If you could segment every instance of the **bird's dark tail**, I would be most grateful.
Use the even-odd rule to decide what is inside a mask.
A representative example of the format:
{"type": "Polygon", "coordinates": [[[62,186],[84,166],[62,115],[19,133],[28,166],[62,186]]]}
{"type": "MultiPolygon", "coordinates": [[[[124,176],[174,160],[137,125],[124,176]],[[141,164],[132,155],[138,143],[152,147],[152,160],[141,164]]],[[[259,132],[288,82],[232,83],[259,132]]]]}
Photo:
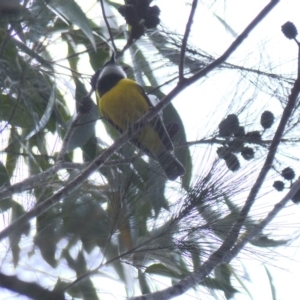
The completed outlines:
{"type": "Polygon", "coordinates": [[[165,151],[164,151],[157,156],[157,160],[161,166],[165,173],[168,179],[173,181],[177,179],[179,177],[184,175],[185,173],[185,169],[183,166],[171,152],[165,151]]]}

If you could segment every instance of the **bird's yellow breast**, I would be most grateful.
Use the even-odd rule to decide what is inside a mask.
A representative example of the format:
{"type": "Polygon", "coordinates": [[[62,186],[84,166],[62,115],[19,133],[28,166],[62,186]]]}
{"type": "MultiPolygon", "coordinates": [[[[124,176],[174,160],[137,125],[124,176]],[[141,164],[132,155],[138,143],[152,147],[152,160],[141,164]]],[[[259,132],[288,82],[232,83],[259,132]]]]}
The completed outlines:
{"type": "Polygon", "coordinates": [[[149,105],[143,94],[139,85],[135,82],[129,79],[124,78],[119,81],[114,87],[107,92],[100,98],[98,98],[98,106],[101,114],[119,127],[120,129],[125,130],[127,129],[129,125],[133,123],[143,116],[149,109],[149,105]]]}
{"type": "MultiPolygon", "coordinates": [[[[138,120],[146,113],[147,113],[150,107],[146,99],[142,89],[136,82],[126,78],[119,81],[116,85],[107,92],[100,98],[98,96],[98,106],[101,114],[112,123],[114,124],[123,131],[127,130],[129,126],[138,120]]],[[[141,146],[150,153],[151,153],[155,156],[162,151],[164,147],[158,133],[151,125],[147,125],[136,137],[136,139],[141,146]]]]}

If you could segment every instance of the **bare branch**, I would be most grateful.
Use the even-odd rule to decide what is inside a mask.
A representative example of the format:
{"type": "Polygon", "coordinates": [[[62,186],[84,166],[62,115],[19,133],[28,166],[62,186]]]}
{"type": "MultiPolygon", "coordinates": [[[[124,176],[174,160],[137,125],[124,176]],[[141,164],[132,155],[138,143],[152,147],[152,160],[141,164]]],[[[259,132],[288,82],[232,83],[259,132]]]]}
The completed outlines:
{"type": "Polygon", "coordinates": [[[42,181],[43,182],[56,174],[58,170],[62,168],[62,162],[60,162],[55,165],[47,170],[39,174],[30,177],[20,182],[10,186],[0,191],[0,201],[9,197],[16,193],[20,193],[33,188],[40,186],[42,181]]]}
{"type": "Polygon", "coordinates": [[[19,279],[15,276],[10,276],[0,273],[0,287],[5,288],[15,292],[16,293],[27,296],[31,299],[35,299],[38,300],[42,299],[47,300],[64,300],[65,298],[62,292],[50,291],[42,287],[35,283],[26,282],[19,279]]]}
{"type": "Polygon", "coordinates": [[[245,245],[265,228],[284,207],[291,198],[299,191],[300,187],[300,178],[298,178],[298,179],[292,186],[289,191],[283,199],[278,203],[274,206],[273,210],[270,211],[265,219],[260,222],[259,224],[254,227],[252,231],[251,231],[243,237],[243,239],[236,244],[233,249],[228,252],[224,259],[224,262],[228,263],[243,249],[245,245]]]}
{"type": "MultiPolygon", "coordinates": [[[[49,178],[53,177],[59,170],[64,169],[78,169],[80,170],[85,168],[90,164],[86,163],[75,163],[62,161],[58,161],[54,166],[43,172],[32,176],[22,181],[12,185],[0,191],[0,201],[7,198],[12,196],[12,195],[17,193],[21,193],[27,190],[33,189],[40,186],[49,178]]],[[[131,163],[136,156],[127,158],[123,159],[110,160],[104,164],[103,163],[103,167],[107,167],[118,166],[122,164],[126,164],[131,163]]]]}
{"type": "Polygon", "coordinates": [[[110,39],[113,47],[114,53],[118,53],[117,47],[116,46],[114,42],[114,38],[112,34],[110,26],[108,21],[107,18],[105,11],[103,0],[99,0],[101,6],[102,12],[103,17],[107,27],[107,29],[109,33],[110,39]]]}
{"type": "Polygon", "coordinates": [[[193,21],[194,15],[197,7],[198,1],[199,0],[194,0],[192,4],[192,6],[190,14],[186,27],[185,33],[182,40],[181,50],[180,54],[179,71],[179,81],[182,81],[184,78],[184,62],[185,54],[187,43],[188,38],[191,28],[193,21]]]}
{"type": "MultiPolygon", "coordinates": [[[[201,144],[219,144],[221,145],[225,143],[226,141],[223,139],[221,139],[213,137],[214,138],[205,138],[198,140],[193,141],[189,141],[185,143],[181,143],[174,146],[177,148],[181,148],[188,147],[201,144]]],[[[266,146],[271,144],[272,142],[272,140],[264,140],[256,141],[252,140],[251,143],[251,144],[258,145],[264,145],[266,146]]],[[[282,143],[296,143],[300,141],[300,139],[284,139],[284,138],[279,141],[282,143]]]]}

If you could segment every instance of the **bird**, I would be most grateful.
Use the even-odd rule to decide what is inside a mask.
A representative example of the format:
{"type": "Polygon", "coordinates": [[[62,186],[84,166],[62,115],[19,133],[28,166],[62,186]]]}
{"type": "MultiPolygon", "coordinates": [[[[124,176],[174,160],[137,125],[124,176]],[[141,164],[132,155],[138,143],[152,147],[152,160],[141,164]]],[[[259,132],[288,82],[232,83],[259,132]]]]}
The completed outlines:
{"type": "MultiPolygon", "coordinates": [[[[96,71],[91,80],[92,89],[96,91],[98,108],[101,116],[117,130],[121,134],[125,132],[130,127],[152,108],[154,107],[152,103],[143,88],[135,81],[127,78],[126,74],[122,67],[116,63],[114,52],[109,61],[104,64],[102,68],[96,71]]],[[[130,139],[130,142],[144,153],[158,162],[162,168],[167,178],[173,181],[185,174],[185,169],[173,153],[174,147],[171,139],[160,115],[156,115],[149,123],[145,124],[141,130],[130,139]]]]}

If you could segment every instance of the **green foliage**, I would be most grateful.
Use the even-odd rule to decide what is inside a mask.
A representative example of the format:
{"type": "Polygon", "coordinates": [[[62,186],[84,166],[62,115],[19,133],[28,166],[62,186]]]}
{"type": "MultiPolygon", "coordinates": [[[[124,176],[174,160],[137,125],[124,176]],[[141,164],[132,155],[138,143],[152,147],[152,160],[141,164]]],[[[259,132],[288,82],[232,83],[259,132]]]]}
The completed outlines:
{"type": "Polygon", "coordinates": [[[92,44],[94,48],[96,48],[94,36],[92,30],[90,26],[89,21],[80,7],[74,0],[63,1],[61,0],[53,0],[55,1],[50,1],[46,4],[63,20],[66,20],[73,24],[73,25],[77,25],[84,33],[89,39],[92,44]]]}

